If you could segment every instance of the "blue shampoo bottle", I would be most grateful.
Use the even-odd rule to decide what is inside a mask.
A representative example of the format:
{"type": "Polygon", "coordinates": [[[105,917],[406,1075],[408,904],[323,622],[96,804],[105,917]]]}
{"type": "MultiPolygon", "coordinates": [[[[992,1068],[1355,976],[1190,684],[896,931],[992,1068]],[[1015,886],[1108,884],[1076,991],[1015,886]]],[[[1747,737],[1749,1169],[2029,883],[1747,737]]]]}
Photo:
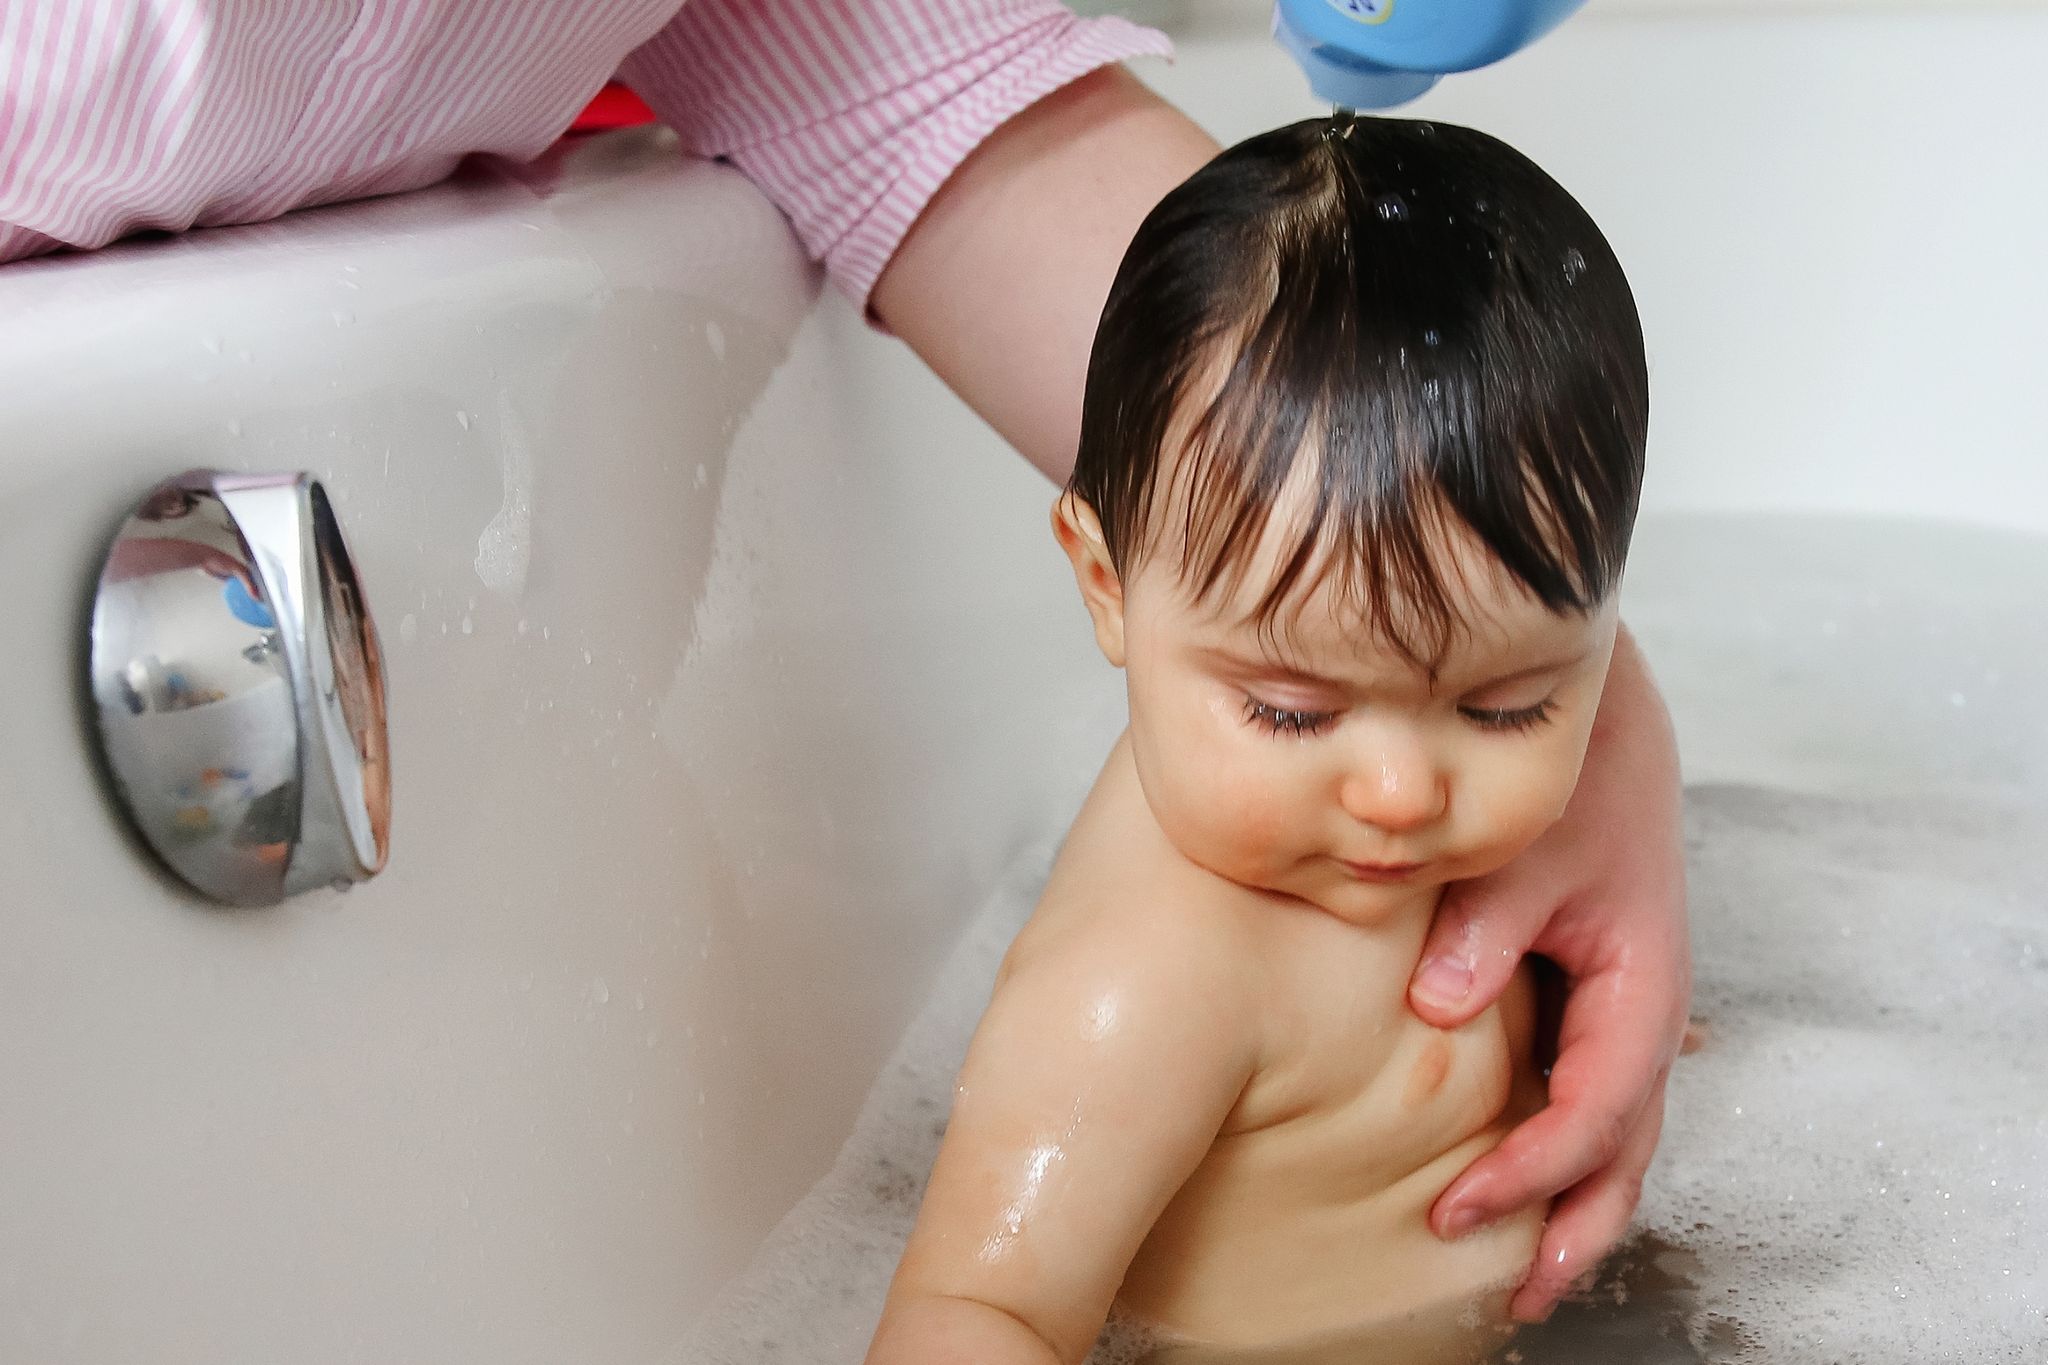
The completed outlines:
{"type": "Polygon", "coordinates": [[[1498,61],[1543,36],[1583,4],[1584,0],[1275,0],[1274,35],[1303,69],[1316,96],[1342,109],[1381,109],[1404,103],[1429,90],[1444,73],[1474,69],[1498,61]]]}

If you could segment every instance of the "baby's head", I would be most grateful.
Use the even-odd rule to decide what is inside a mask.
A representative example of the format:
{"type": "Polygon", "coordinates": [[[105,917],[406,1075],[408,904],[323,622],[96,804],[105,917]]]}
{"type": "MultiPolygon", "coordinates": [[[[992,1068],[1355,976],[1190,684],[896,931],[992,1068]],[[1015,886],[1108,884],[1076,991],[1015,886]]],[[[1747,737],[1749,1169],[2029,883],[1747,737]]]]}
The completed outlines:
{"type": "Polygon", "coordinates": [[[1439,123],[1341,118],[1282,127],[1227,150],[1163,200],[1138,231],[1107,301],[1091,357],[1077,469],[1053,516],[1107,656],[1128,672],[1133,750],[1147,799],[1168,836],[1192,860],[1239,883],[1303,898],[1349,918],[1370,919],[1424,891],[1501,866],[1557,819],[1576,782],[1615,637],[1617,590],[1638,500],[1649,400],[1641,332],[1629,286],[1609,246],[1579,204],[1529,160],[1488,135],[1439,123]]]}

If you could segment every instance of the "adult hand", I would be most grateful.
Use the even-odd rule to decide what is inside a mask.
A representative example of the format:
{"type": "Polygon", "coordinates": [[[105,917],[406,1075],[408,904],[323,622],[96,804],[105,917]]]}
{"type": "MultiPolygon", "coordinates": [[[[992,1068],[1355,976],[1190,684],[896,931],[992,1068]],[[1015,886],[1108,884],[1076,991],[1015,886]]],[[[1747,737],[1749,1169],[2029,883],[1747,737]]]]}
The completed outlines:
{"type": "Polygon", "coordinates": [[[1493,1151],[1475,1161],[1437,1200],[1430,1219],[1438,1234],[1453,1237],[1535,1201],[1556,1197],[1532,1271],[1512,1302],[1516,1318],[1536,1322],[1619,1241],[1632,1214],[1662,1126],[1665,1082],[1686,1028],[1690,989],[1677,757],[1667,715],[1640,655],[1624,630],[1617,645],[1581,779],[1563,818],[1519,859],[1488,877],[1452,887],[1441,905],[1410,989],[1410,1006],[1431,1025],[1454,1028],[1495,1000],[1525,953],[1539,953],[1560,965],[1570,982],[1546,1108],[1521,1124],[1493,1151]]]}

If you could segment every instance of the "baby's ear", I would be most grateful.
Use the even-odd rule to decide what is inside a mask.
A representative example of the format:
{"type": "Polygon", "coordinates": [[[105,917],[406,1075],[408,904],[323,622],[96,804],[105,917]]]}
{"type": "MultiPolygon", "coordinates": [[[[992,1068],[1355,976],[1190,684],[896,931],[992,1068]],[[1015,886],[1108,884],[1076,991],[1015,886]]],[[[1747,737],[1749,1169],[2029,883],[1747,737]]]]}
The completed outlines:
{"type": "Polygon", "coordinates": [[[1083,598],[1093,620],[1098,644],[1108,661],[1115,667],[1124,667],[1124,601],[1121,580],[1110,556],[1096,512],[1086,501],[1070,491],[1063,491],[1054,501],[1051,518],[1054,535],[1070,559],[1083,598]]]}

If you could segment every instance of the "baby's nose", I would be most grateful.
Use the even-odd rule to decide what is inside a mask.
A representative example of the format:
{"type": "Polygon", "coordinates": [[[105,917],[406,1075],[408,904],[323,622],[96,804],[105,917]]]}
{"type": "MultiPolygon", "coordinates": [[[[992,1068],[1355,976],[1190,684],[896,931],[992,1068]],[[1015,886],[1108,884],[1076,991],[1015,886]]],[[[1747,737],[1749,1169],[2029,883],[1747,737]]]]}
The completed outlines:
{"type": "Polygon", "coordinates": [[[1340,804],[1353,819],[1396,834],[1424,827],[1442,816],[1449,800],[1447,778],[1420,748],[1398,750],[1381,748],[1345,775],[1340,791],[1340,804]]]}

